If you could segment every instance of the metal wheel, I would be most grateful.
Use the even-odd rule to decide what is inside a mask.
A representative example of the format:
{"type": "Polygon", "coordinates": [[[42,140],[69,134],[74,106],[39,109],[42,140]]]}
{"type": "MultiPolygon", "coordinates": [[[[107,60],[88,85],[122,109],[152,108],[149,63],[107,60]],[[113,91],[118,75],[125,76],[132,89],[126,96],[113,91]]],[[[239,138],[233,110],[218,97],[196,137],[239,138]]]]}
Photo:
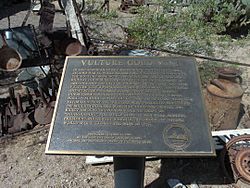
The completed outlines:
{"type": "MultiPolygon", "coordinates": [[[[82,12],[85,7],[85,0],[75,0],[78,6],[79,12],[82,12]]],[[[58,0],[58,3],[61,9],[64,10],[64,6],[62,1],[64,0],[58,0]]]]}
{"type": "Polygon", "coordinates": [[[221,162],[223,170],[225,174],[229,179],[233,179],[236,183],[239,181],[244,182],[242,183],[250,184],[250,135],[242,135],[233,138],[226,144],[224,148],[221,152],[221,162]]]}
{"type": "Polygon", "coordinates": [[[233,165],[234,170],[233,170],[236,174],[236,176],[240,178],[246,183],[250,184],[250,151],[249,147],[238,152],[235,158],[235,165],[233,165]]]}

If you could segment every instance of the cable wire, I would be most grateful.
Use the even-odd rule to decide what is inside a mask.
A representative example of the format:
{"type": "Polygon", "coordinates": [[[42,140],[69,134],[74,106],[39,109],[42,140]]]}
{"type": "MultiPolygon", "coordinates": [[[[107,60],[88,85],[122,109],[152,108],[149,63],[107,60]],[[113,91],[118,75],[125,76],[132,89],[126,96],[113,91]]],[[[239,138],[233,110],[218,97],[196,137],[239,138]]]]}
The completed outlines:
{"type": "MultiPolygon", "coordinates": [[[[250,67],[250,64],[242,63],[240,62],[223,59],[213,57],[209,56],[200,55],[194,54],[189,54],[184,52],[169,50],[170,49],[158,48],[151,47],[145,46],[147,47],[142,47],[145,49],[158,51],[165,52],[172,54],[183,56],[192,57],[208,60],[217,62],[222,63],[234,65],[244,66],[246,67],[250,67]]],[[[136,48],[139,48],[139,46],[134,44],[122,42],[120,41],[111,40],[100,38],[91,37],[92,40],[97,41],[103,41],[112,44],[119,44],[128,46],[136,48]]],[[[211,63],[213,63],[212,61],[211,63]]]]}

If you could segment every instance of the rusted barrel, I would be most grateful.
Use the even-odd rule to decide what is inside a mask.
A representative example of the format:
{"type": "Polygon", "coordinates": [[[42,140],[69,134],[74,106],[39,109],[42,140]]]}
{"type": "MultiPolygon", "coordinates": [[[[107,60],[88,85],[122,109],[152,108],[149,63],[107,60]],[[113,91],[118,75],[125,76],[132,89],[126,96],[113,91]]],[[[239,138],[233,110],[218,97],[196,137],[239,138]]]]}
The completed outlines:
{"type": "Polygon", "coordinates": [[[238,116],[239,116],[240,107],[242,96],[244,92],[237,80],[238,77],[241,83],[241,80],[238,70],[233,71],[233,69],[229,69],[225,71],[226,70],[220,69],[222,70],[218,70],[218,75],[219,73],[218,79],[214,79],[207,87],[205,91],[205,100],[208,113],[209,117],[210,124],[212,131],[221,130],[236,129],[237,125],[238,116]],[[224,71],[222,76],[221,71],[224,71]]]}
{"type": "Polygon", "coordinates": [[[22,58],[21,56],[15,49],[8,47],[7,43],[6,43],[4,34],[2,34],[2,37],[3,45],[0,49],[0,69],[6,71],[14,71],[18,69],[21,66],[22,62],[22,58]]]}

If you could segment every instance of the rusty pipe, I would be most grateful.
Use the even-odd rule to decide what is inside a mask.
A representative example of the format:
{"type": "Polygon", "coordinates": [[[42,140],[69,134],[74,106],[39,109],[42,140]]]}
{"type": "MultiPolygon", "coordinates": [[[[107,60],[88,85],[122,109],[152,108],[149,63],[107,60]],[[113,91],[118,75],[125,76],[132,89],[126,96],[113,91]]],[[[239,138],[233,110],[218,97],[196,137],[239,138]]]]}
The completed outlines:
{"type": "Polygon", "coordinates": [[[49,105],[45,97],[41,87],[38,87],[38,90],[40,94],[41,98],[42,101],[45,106],[48,106],[49,105]]]}
{"type": "Polygon", "coordinates": [[[21,95],[18,93],[17,99],[17,103],[18,113],[23,114],[24,113],[21,100],[21,95]]]}

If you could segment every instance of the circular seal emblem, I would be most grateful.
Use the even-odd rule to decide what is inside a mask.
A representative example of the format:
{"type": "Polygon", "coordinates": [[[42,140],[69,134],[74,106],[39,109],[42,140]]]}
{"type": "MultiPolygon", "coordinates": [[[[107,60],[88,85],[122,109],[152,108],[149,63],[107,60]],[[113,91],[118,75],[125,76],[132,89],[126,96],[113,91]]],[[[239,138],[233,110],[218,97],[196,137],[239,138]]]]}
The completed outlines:
{"type": "Polygon", "coordinates": [[[174,124],[174,125],[167,126],[163,131],[163,135],[164,143],[176,151],[179,151],[183,150],[189,146],[191,141],[191,133],[189,129],[183,125],[174,124]]]}

